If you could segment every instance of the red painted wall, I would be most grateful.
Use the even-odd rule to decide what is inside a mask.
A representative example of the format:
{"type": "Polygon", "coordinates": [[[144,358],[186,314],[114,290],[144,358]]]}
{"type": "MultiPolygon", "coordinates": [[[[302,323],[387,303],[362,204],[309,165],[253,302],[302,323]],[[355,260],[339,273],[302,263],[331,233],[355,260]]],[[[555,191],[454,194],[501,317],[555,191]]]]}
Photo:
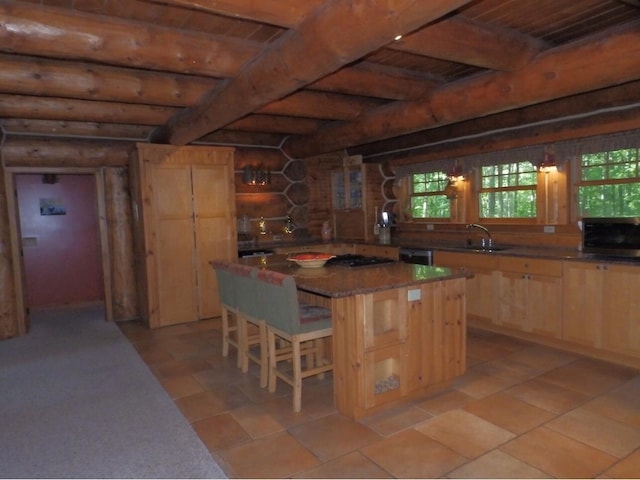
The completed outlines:
{"type": "Polygon", "coordinates": [[[27,304],[30,308],[45,307],[100,301],[104,299],[99,237],[96,187],[94,175],[57,175],[57,184],[43,184],[43,174],[17,174],[16,180],[26,282],[27,304]],[[40,215],[41,199],[55,199],[67,210],[65,215],[40,215]]]}

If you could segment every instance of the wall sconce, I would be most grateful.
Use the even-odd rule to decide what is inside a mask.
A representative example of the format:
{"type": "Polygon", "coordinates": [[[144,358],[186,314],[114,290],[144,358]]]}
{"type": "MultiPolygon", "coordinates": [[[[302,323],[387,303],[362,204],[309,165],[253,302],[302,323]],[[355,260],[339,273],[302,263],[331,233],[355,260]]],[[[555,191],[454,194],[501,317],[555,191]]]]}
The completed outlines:
{"type": "Polygon", "coordinates": [[[447,174],[447,176],[449,180],[452,184],[454,184],[459,181],[463,181],[465,178],[464,173],[463,175],[462,167],[458,165],[455,165],[447,174]]]}
{"type": "Polygon", "coordinates": [[[271,183],[271,173],[269,169],[264,167],[262,164],[256,167],[250,165],[246,165],[243,169],[243,183],[247,185],[266,185],[271,183]]]}
{"type": "Polygon", "coordinates": [[[545,151],[542,161],[538,165],[538,170],[543,173],[556,172],[558,169],[555,154],[545,151]]]}

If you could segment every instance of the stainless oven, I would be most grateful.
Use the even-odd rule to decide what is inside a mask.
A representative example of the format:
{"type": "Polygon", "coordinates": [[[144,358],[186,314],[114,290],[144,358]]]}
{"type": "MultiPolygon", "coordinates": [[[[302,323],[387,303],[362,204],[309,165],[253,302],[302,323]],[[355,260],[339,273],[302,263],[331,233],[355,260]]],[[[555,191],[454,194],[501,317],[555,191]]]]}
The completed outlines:
{"type": "Polygon", "coordinates": [[[582,248],[584,253],[630,257],[640,257],[640,217],[623,217],[619,218],[584,218],[582,221],[582,248]]]}

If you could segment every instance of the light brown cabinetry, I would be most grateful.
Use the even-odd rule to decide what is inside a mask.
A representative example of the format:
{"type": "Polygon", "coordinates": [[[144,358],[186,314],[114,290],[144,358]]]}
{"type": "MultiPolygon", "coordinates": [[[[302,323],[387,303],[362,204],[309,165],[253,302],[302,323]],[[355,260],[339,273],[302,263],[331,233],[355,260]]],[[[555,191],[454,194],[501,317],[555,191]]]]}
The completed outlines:
{"type": "Polygon", "coordinates": [[[354,418],[360,418],[396,401],[403,400],[440,386],[465,371],[465,277],[333,299],[334,359],[334,398],[339,411],[354,418]]]}
{"type": "Polygon", "coordinates": [[[536,259],[528,257],[498,257],[496,324],[502,326],[554,338],[560,338],[562,327],[562,261],[536,259]]]}
{"type": "Polygon", "coordinates": [[[138,144],[138,157],[131,163],[137,257],[141,263],[136,266],[143,316],[151,328],[193,321],[220,315],[220,307],[215,274],[208,263],[214,258],[231,259],[237,257],[237,239],[235,215],[235,200],[233,148],[177,147],[160,145],[138,144]]]}
{"type": "Polygon", "coordinates": [[[640,308],[640,267],[604,263],[564,262],[564,281],[565,301],[563,338],[568,341],[591,347],[599,348],[613,353],[640,357],[640,323],[638,315],[640,308]]]}
{"type": "Polygon", "coordinates": [[[345,158],[343,167],[331,170],[333,226],[335,238],[370,242],[378,239],[374,234],[374,226],[377,221],[375,213],[376,207],[381,208],[384,203],[381,187],[383,179],[378,165],[361,163],[361,158],[357,156],[345,158]]]}
{"type": "Polygon", "coordinates": [[[445,251],[434,251],[434,265],[452,268],[464,268],[473,273],[473,277],[468,279],[466,285],[466,305],[468,320],[480,324],[491,324],[495,316],[495,305],[496,289],[495,282],[498,262],[496,256],[489,254],[481,254],[445,251]]]}

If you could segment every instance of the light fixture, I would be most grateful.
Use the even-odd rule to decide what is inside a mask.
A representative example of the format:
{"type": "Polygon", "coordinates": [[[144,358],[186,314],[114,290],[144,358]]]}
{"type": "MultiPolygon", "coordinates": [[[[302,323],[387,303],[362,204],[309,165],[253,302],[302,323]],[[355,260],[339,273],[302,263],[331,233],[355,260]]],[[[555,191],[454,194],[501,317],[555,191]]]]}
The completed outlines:
{"type": "Polygon", "coordinates": [[[264,167],[265,166],[261,164],[256,167],[250,165],[246,165],[243,169],[243,183],[247,185],[266,185],[271,183],[271,173],[269,169],[264,167]]]}
{"type": "Polygon", "coordinates": [[[555,154],[551,152],[545,151],[542,161],[538,165],[538,170],[545,173],[554,172],[558,170],[557,165],[555,154]]]}
{"type": "Polygon", "coordinates": [[[465,178],[464,173],[463,175],[462,167],[458,165],[455,165],[447,174],[447,176],[449,180],[452,184],[454,184],[459,181],[463,181],[465,178]]]}

